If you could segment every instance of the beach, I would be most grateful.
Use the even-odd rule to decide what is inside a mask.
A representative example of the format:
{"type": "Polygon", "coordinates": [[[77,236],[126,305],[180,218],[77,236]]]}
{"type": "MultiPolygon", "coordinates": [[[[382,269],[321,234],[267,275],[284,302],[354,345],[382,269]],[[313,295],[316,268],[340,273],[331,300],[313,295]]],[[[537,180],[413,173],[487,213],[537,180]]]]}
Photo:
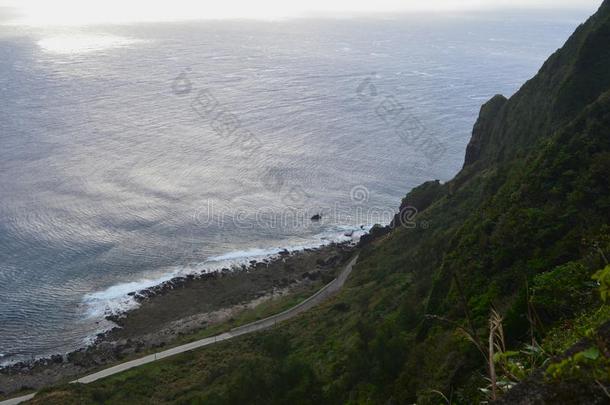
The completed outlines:
{"type": "Polygon", "coordinates": [[[20,362],[0,369],[0,395],[5,396],[71,380],[78,376],[104,368],[119,362],[140,357],[151,351],[183,343],[214,332],[238,326],[244,322],[257,320],[255,309],[265,307],[260,316],[272,315],[269,311],[279,310],[311,295],[334,278],[349,259],[355,248],[354,243],[333,243],[319,248],[289,252],[285,250],[274,256],[258,261],[253,260],[246,266],[220,269],[220,271],[175,278],[159,285],[131,294],[138,302],[138,307],[121,314],[109,315],[107,319],[117,325],[110,330],[97,336],[91,345],[79,350],[29,362],[20,362]]]}

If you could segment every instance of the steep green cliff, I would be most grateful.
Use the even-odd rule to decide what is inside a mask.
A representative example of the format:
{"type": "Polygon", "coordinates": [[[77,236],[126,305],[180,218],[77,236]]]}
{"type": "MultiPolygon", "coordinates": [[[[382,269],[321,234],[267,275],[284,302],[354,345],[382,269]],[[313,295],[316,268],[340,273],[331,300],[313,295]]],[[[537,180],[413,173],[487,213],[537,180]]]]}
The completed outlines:
{"type": "MultiPolygon", "coordinates": [[[[63,387],[46,392],[38,402],[119,402],[236,403],[443,403],[443,394],[454,403],[476,403],[489,399],[488,366],[479,348],[488,346],[490,312],[493,307],[503,318],[505,345],[518,354],[510,354],[507,348],[497,360],[498,378],[518,382],[535,369],[553,396],[561,392],[561,369],[548,378],[544,371],[554,360],[534,361],[534,354],[545,358],[560,353],[588,333],[590,340],[609,315],[590,276],[605,266],[610,247],[610,0],[605,0],[599,11],[577,30],[563,48],[550,57],[538,74],[509,99],[497,96],[483,106],[467,150],[464,169],[448,183],[429,182],[413,190],[402,203],[419,208],[416,230],[398,227],[361,247],[360,259],[345,290],[334,300],[276,329],[139,369],[92,385],[63,387]],[[519,359],[521,348],[531,350],[520,363],[509,356],[519,359]]],[[[602,386],[610,384],[607,348],[601,347],[582,356],[593,357],[590,374],[570,375],[570,392],[560,397],[564,403],[605,403],[602,386]]],[[[552,401],[543,392],[539,401],[552,401]]]]}

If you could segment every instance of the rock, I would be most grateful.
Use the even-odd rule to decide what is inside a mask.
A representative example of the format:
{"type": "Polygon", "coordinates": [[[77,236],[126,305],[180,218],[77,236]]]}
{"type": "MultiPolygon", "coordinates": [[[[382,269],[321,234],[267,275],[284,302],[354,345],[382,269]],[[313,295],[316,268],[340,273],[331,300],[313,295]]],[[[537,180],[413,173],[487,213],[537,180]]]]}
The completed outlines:
{"type": "Polygon", "coordinates": [[[313,272],[307,272],[303,273],[302,278],[307,279],[314,281],[320,278],[321,277],[321,273],[320,271],[317,271],[313,272]]]}
{"type": "Polygon", "coordinates": [[[368,234],[362,236],[358,244],[359,247],[365,246],[374,240],[391,232],[391,228],[388,226],[384,227],[376,223],[371,229],[368,234]]]}
{"type": "Polygon", "coordinates": [[[122,318],[118,315],[114,314],[110,314],[105,317],[106,320],[116,323],[119,323],[121,319],[122,318]]]}
{"type": "Polygon", "coordinates": [[[400,227],[412,228],[416,226],[415,221],[418,214],[426,209],[441,198],[447,193],[446,188],[438,179],[433,181],[428,181],[412,189],[402,201],[399,209],[399,213],[395,215],[390,224],[390,228],[394,229],[400,227]]]}
{"type": "Polygon", "coordinates": [[[340,259],[339,255],[335,255],[325,258],[320,258],[316,260],[316,264],[317,264],[323,267],[332,266],[336,264],[340,259]]]}
{"type": "Polygon", "coordinates": [[[493,131],[493,127],[503,108],[508,102],[507,98],[502,95],[496,95],[481,107],[479,116],[474,126],[472,136],[466,150],[464,168],[473,164],[481,158],[481,154],[488,144],[491,138],[493,131]]]}

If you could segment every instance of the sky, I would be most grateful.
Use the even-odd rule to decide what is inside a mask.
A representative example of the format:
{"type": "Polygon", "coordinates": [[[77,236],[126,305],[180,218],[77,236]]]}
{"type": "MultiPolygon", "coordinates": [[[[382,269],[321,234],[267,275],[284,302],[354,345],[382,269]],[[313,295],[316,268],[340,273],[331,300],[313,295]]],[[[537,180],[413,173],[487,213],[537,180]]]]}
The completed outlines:
{"type": "Polygon", "coordinates": [[[270,20],[298,17],[316,16],[345,17],[378,13],[391,13],[437,11],[487,10],[497,8],[573,8],[593,10],[600,5],[602,0],[223,0],[217,1],[191,0],[0,0],[0,7],[15,8],[16,16],[10,22],[27,25],[85,25],[99,23],[117,23],[214,19],[242,18],[270,20]]]}

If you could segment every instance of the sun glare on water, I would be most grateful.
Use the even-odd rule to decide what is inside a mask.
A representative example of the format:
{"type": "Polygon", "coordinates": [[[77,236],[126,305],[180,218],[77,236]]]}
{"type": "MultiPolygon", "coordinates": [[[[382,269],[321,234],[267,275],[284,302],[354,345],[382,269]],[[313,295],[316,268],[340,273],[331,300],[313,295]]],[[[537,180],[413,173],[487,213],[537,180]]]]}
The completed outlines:
{"type": "Polygon", "coordinates": [[[110,35],[93,35],[73,34],[64,34],[45,38],[37,42],[38,46],[45,52],[60,54],[64,54],[87,53],[101,51],[108,49],[128,46],[142,42],[141,40],[133,39],[110,35]]]}
{"type": "MultiPolygon", "coordinates": [[[[511,4],[515,6],[555,4],[570,4],[576,0],[437,0],[433,1],[415,0],[226,0],[219,1],[175,0],[52,0],[0,0],[0,12],[4,6],[14,10],[15,18],[0,20],[1,25],[16,25],[34,27],[87,27],[111,24],[124,24],[197,20],[249,19],[264,20],[279,20],[297,17],[320,16],[331,16],[345,18],[382,13],[461,10],[472,8],[481,8],[511,4]]],[[[86,53],[100,51],[111,48],[125,47],[141,41],[109,35],[91,35],[85,31],[72,35],[49,35],[37,43],[43,51],[60,54],[86,53]]],[[[582,3],[597,2],[601,0],[577,0],[582,3]]]]}
{"type": "Polygon", "coordinates": [[[90,1],[70,0],[43,1],[37,0],[23,0],[15,3],[14,7],[18,12],[18,16],[12,23],[31,26],[76,26],[102,24],[119,24],[145,22],[174,21],[204,19],[224,19],[237,18],[260,19],[277,19],[294,16],[300,11],[294,2],[278,0],[270,0],[248,1],[243,0],[207,1],[181,0],[165,1],[121,0],[90,1]]]}
{"type": "Polygon", "coordinates": [[[0,7],[8,7],[16,10],[18,17],[10,22],[16,24],[34,26],[59,25],[64,26],[169,21],[219,19],[248,19],[271,20],[305,16],[346,16],[369,15],[373,13],[383,13],[478,9],[501,7],[556,7],[573,5],[597,4],[602,0],[414,0],[221,0],[81,0],[0,0],[0,7]]]}

